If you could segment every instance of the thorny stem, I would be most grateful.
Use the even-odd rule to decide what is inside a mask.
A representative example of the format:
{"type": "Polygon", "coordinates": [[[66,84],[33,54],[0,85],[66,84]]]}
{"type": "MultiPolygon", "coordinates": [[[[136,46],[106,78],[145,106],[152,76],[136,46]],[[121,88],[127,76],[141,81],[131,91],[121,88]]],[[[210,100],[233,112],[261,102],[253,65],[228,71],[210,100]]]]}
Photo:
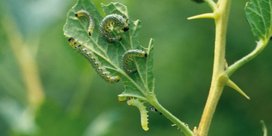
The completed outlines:
{"type": "Polygon", "coordinates": [[[14,22],[11,18],[6,17],[2,20],[1,24],[3,27],[6,33],[9,42],[13,53],[20,68],[23,80],[26,87],[28,103],[32,111],[35,112],[43,102],[44,98],[43,88],[41,83],[39,74],[37,64],[32,55],[29,48],[23,40],[22,36],[18,31],[14,22]]]}
{"type": "Polygon", "coordinates": [[[214,61],[213,70],[212,80],[208,97],[199,125],[196,132],[195,133],[196,136],[207,136],[214,113],[217,105],[222,93],[225,83],[225,79],[223,82],[221,77],[224,72],[225,62],[225,51],[226,37],[228,20],[230,7],[231,4],[231,0],[221,0],[219,4],[217,9],[214,11],[215,15],[215,21],[216,29],[214,57],[214,61]]]}

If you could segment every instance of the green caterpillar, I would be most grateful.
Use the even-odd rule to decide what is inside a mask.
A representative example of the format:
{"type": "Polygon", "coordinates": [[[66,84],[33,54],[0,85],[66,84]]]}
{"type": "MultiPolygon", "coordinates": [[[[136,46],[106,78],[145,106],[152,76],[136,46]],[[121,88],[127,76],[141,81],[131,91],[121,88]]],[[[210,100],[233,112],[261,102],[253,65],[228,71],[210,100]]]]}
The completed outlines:
{"type": "Polygon", "coordinates": [[[134,62],[134,58],[137,57],[143,58],[147,57],[147,53],[145,51],[137,49],[132,49],[134,50],[129,50],[124,53],[122,58],[122,62],[123,68],[124,69],[126,73],[131,73],[136,71],[136,68],[134,62]]]}
{"type": "Polygon", "coordinates": [[[89,19],[88,32],[89,36],[91,36],[94,30],[95,26],[95,25],[94,21],[92,17],[89,13],[90,12],[88,12],[84,10],[80,10],[76,12],[75,15],[77,18],[86,17],[89,19]]]}
{"type": "Polygon", "coordinates": [[[116,14],[110,14],[103,18],[100,25],[100,31],[105,38],[110,42],[114,42],[119,41],[122,39],[121,34],[129,30],[128,19],[124,18],[122,15],[116,14]]]}
{"type": "Polygon", "coordinates": [[[148,123],[148,114],[147,114],[148,112],[146,107],[143,102],[139,101],[139,100],[134,98],[130,98],[127,102],[127,103],[129,106],[133,106],[137,107],[140,112],[141,121],[141,125],[143,129],[143,130],[147,131],[149,130],[148,123]]]}
{"type": "Polygon", "coordinates": [[[92,51],[84,45],[77,44],[79,43],[73,38],[69,38],[68,41],[69,42],[71,47],[75,49],[87,59],[91,62],[92,66],[94,67],[97,72],[102,78],[110,83],[115,83],[119,81],[120,81],[120,77],[118,76],[112,76],[109,71],[105,70],[107,69],[103,67],[101,63],[92,51]]]}

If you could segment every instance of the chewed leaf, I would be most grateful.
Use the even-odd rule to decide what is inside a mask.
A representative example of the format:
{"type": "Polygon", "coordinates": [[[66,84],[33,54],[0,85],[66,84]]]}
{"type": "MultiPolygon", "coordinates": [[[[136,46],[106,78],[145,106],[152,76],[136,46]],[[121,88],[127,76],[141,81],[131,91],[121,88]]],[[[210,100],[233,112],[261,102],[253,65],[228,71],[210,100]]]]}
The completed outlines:
{"type": "Polygon", "coordinates": [[[139,69],[139,74],[142,81],[145,85],[145,87],[149,90],[153,92],[155,87],[155,82],[153,74],[153,48],[154,40],[152,39],[150,39],[148,46],[148,48],[146,48],[146,51],[148,55],[147,54],[147,59],[137,59],[137,63],[138,62],[136,65],[138,69],[139,69]],[[146,64],[144,65],[137,65],[138,64],[146,64]]]}
{"type": "Polygon", "coordinates": [[[124,5],[120,3],[116,2],[112,2],[112,3],[105,5],[106,4],[101,4],[103,9],[106,14],[115,13],[120,14],[128,18],[128,14],[127,7],[124,5]]]}
{"type": "Polygon", "coordinates": [[[254,35],[256,36],[257,40],[261,40],[268,39],[271,37],[272,27],[272,0],[249,0],[249,2],[247,3],[245,8],[246,16],[251,28],[254,35]]]}
{"type": "MultiPolygon", "coordinates": [[[[119,61],[118,57],[121,57],[122,52],[125,50],[117,45],[116,48],[108,48],[113,45],[119,43],[108,43],[105,38],[101,36],[98,25],[101,21],[102,17],[93,4],[88,0],[78,0],[78,2],[72,7],[68,13],[68,17],[64,26],[64,34],[69,40],[71,47],[75,49],[92,64],[93,67],[101,77],[108,81],[112,83],[113,76],[117,77],[121,76],[116,72],[119,67],[119,61]],[[90,26],[91,23],[91,28],[90,26]]],[[[118,79],[115,81],[119,81],[119,77],[118,79]]]]}
{"type": "Polygon", "coordinates": [[[128,11],[126,6],[117,2],[113,2],[102,6],[104,13],[100,13],[91,1],[92,0],[77,0],[77,3],[68,11],[67,18],[64,28],[64,34],[69,40],[70,46],[77,51],[90,62],[92,66],[102,78],[111,83],[122,81],[125,90],[118,96],[125,97],[130,97],[137,98],[144,101],[147,99],[145,97],[149,92],[154,91],[154,79],[152,71],[153,63],[153,57],[152,53],[153,45],[153,40],[144,48],[137,38],[141,24],[141,20],[131,20],[128,15],[128,11]],[[140,50],[145,52],[144,57],[134,57],[130,59],[129,63],[133,72],[129,73],[124,70],[122,58],[128,50],[140,50]],[[105,28],[105,31],[101,31],[105,28]]]}

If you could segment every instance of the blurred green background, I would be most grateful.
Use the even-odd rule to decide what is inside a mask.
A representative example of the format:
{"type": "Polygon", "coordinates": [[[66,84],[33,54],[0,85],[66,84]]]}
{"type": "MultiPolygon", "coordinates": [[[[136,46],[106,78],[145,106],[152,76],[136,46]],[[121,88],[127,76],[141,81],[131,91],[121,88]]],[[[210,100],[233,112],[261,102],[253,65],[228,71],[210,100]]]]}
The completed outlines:
{"type": "MultiPolygon", "coordinates": [[[[136,108],[129,107],[124,103],[118,102],[117,96],[122,90],[121,85],[110,85],[97,76],[86,60],[68,46],[67,41],[63,34],[62,28],[66,18],[66,13],[75,1],[69,0],[0,0],[0,120],[0,136],[127,136],[176,136],[181,135],[167,119],[157,113],[150,113],[150,131],[144,132],[140,126],[139,114],[136,108]],[[38,83],[32,79],[27,82],[25,76],[37,78],[38,83]],[[29,86],[34,86],[38,84],[38,89],[31,89],[35,92],[30,91],[29,86]],[[29,98],[34,98],[29,103],[29,98]]],[[[128,6],[130,17],[134,19],[141,19],[144,24],[139,36],[143,44],[147,44],[150,37],[155,38],[155,54],[154,71],[156,79],[156,93],[161,103],[175,115],[189,124],[191,128],[198,125],[208,92],[211,78],[213,56],[214,24],[212,20],[201,20],[187,21],[187,17],[201,13],[210,11],[207,5],[194,3],[189,0],[118,0],[128,6]]],[[[254,60],[235,73],[232,78],[253,99],[249,101],[229,88],[225,89],[217,109],[210,132],[210,136],[258,136],[262,135],[260,120],[264,120],[271,133],[272,129],[272,61],[272,47],[268,46],[266,50],[254,60]]],[[[242,57],[252,50],[255,46],[254,38],[246,21],[243,8],[247,0],[233,0],[227,42],[227,59],[229,64],[242,57]]],[[[108,0],[93,0],[96,5],[112,2],[108,0]]]]}

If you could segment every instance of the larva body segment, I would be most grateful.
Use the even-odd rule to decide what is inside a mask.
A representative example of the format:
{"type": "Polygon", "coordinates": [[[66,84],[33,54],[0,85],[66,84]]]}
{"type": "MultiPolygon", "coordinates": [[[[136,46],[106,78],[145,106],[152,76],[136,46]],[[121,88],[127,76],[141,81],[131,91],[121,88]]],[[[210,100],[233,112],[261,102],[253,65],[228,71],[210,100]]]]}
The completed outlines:
{"type": "Polygon", "coordinates": [[[134,62],[134,58],[137,57],[141,58],[145,58],[147,57],[147,53],[145,51],[137,49],[133,49],[135,50],[129,50],[124,53],[122,57],[122,61],[123,69],[124,69],[127,74],[128,72],[128,74],[136,71],[136,68],[134,62]]]}
{"type": "Polygon", "coordinates": [[[128,19],[127,19],[121,15],[117,14],[110,14],[103,18],[103,19],[100,24],[100,31],[103,36],[110,42],[113,42],[120,41],[122,37],[121,36],[122,33],[127,31],[129,30],[128,19]]]}
{"type": "Polygon", "coordinates": [[[120,77],[118,76],[112,76],[110,72],[106,70],[106,68],[102,66],[101,61],[100,63],[98,59],[95,55],[91,50],[83,45],[78,44],[74,38],[69,38],[68,40],[70,44],[71,47],[75,49],[87,59],[88,59],[97,72],[102,78],[110,83],[115,83],[119,81],[120,81],[120,77]]]}
{"type": "Polygon", "coordinates": [[[89,14],[90,13],[84,10],[80,10],[76,12],[75,15],[79,20],[81,17],[85,17],[88,18],[89,22],[88,28],[88,32],[89,36],[91,36],[93,32],[95,27],[95,23],[93,17],[89,14]]]}
{"type": "Polygon", "coordinates": [[[148,112],[146,106],[145,107],[144,103],[137,99],[133,98],[132,98],[128,100],[127,103],[129,106],[133,106],[137,107],[140,113],[141,121],[141,125],[143,129],[143,130],[147,131],[149,130],[148,123],[148,112]]]}

